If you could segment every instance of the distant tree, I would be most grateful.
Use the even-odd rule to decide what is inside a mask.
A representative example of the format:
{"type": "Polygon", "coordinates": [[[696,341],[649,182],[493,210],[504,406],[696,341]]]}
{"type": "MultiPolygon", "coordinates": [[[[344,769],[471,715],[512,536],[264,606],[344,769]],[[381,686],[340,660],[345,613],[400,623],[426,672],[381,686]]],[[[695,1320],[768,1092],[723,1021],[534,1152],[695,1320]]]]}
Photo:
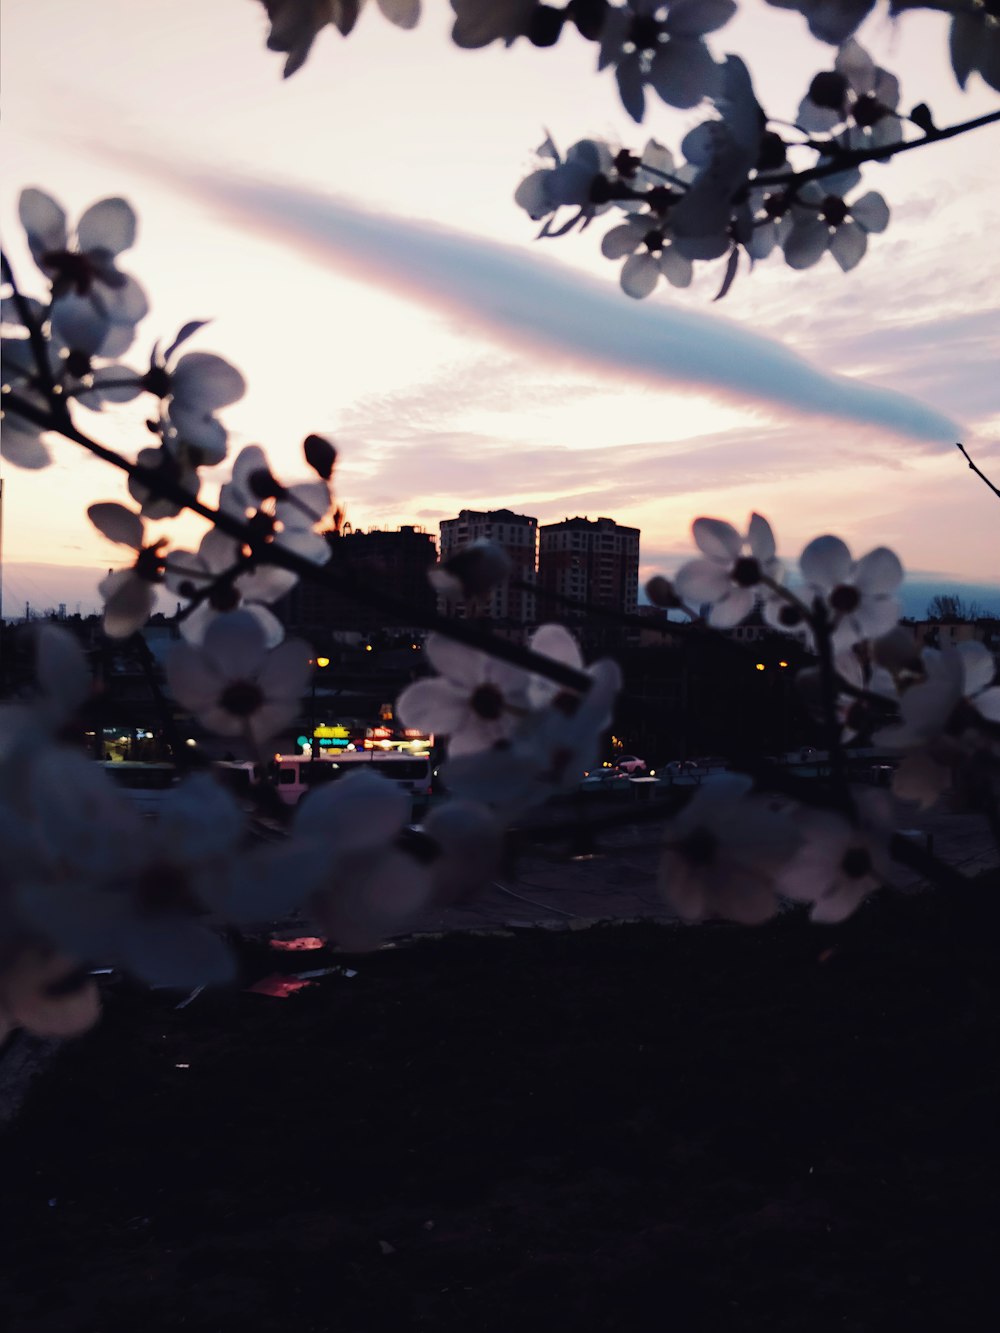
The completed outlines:
{"type": "Polygon", "coordinates": [[[983,618],[988,614],[986,608],[977,600],[966,600],[956,594],[940,594],[933,597],[928,604],[926,614],[927,619],[940,621],[951,620],[971,621],[983,618]]]}

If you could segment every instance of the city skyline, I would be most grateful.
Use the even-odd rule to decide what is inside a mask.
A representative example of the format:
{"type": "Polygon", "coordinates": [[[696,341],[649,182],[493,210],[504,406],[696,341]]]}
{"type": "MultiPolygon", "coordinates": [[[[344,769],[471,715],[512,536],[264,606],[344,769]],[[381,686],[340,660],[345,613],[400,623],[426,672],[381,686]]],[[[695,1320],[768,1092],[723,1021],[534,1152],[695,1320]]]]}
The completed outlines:
{"type": "MultiPolygon", "coordinates": [[[[108,571],[97,568],[68,570],[52,566],[51,582],[29,580],[30,594],[20,601],[12,599],[5,582],[0,587],[3,593],[1,619],[12,621],[23,619],[22,608],[30,607],[33,616],[53,614],[61,604],[67,613],[88,615],[100,612],[101,603],[96,591],[96,581],[108,571]],[[73,596],[80,589],[91,592],[89,596],[73,596]],[[44,590],[50,587],[59,595],[48,595],[44,590]]],[[[989,582],[921,578],[919,571],[909,571],[899,592],[904,618],[922,620],[931,600],[938,595],[955,594],[966,602],[980,605],[989,616],[1000,616],[1000,587],[989,582]]],[[[348,523],[352,535],[363,536],[399,533],[409,533],[432,536],[427,525],[411,522],[382,527],[374,524],[366,529],[356,529],[348,523]]],[[[156,610],[166,615],[173,611],[176,599],[162,589],[156,610]]],[[[547,524],[537,524],[536,531],[542,527],[554,528],[581,518],[588,523],[586,516],[564,516],[547,524]]],[[[303,593],[300,586],[298,596],[314,601],[322,601],[324,595],[321,589],[303,593]]],[[[489,514],[512,513],[509,508],[503,506],[491,511],[471,511],[484,518],[489,514]]],[[[638,606],[648,605],[640,578],[638,589],[638,606]]],[[[443,523],[458,523],[458,518],[441,520],[437,528],[439,535],[443,523]]],[[[440,540],[433,542],[436,553],[441,556],[442,547],[440,540]]],[[[428,582],[428,601],[434,602],[428,582]]],[[[640,537],[639,560],[642,565],[642,550],[640,537]]]]}

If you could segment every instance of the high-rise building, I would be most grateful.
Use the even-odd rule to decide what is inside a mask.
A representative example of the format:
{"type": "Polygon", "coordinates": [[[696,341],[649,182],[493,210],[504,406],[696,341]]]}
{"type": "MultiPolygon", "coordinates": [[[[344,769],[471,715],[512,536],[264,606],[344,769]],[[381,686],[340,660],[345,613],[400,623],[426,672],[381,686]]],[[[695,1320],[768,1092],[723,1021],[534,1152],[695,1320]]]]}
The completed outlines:
{"type": "Polygon", "coordinates": [[[565,621],[584,620],[586,615],[545,596],[552,593],[615,612],[635,613],[637,608],[640,529],[620,525],[607,516],[591,520],[575,516],[539,528],[538,595],[540,616],[565,621]]]}
{"type": "MultiPolygon", "coordinates": [[[[417,526],[405,525],[393,530],[349,531],[340,535],[328,534],[332,554],[326,568],[333,574],[354,575],[363,583],[390,593],[414,608],[413,628],[424,622],[424,614],[436,610],[436,596],[426,574],[437,557],[433,537],[417,526]]],[[[277,610],[286,624],[303,632],[350,630],[364,633],[393,628],[394,622],[384,611],[344,592],[303,580],[299,582],[277,610]]]]}
{"type": "Polygon", "coordinates": [[[506,623],[514,627],[537,623],[537,610],[535,593],[510,585],[514,580],[534,585],[536,579],[538,519],[507,510],[479,511],[463,509],[457,518],[443,520],[440,525],[440,551],[442,563],[476,540],[488,539],[503,548],[512,561],[511,577],[494,587],[489,594],[464,600],[449,599],[447,605],[452,614],[466,618],[485,618],[506,623]]]}

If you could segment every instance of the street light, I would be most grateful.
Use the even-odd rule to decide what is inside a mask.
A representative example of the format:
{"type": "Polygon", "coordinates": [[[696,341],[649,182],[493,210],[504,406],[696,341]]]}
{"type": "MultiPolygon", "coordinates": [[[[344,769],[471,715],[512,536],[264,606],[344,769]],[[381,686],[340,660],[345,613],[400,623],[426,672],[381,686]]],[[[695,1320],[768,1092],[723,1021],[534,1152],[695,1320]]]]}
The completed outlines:
{"type": "MultiPolygon", "coordinates": [[[[315,708],[316,692],[316,678],[317,674],[314,670],[311,683],[310,702],[310,723],[309,727],[310,745],[310,763],[314,762],[318,753],[318,739],[316,735],[316,712],[315,708]]],[[[317,669],[323,670],[330,665],[330,659],[325,656],[318,656],[311,660],[317,669]]]]}

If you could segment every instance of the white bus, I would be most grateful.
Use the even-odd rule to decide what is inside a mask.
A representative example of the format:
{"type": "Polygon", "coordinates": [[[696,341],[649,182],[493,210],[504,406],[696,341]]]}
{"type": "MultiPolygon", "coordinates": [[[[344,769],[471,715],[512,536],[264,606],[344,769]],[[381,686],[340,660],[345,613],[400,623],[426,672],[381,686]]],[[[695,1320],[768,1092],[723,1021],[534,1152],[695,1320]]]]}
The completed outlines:
{"type": "Polygon", "coordinates": [[[430,798],[432,775],[430,756],[389,750],[345,751],[321,755],[314,761],[307,755],[277,755],[274,760],[273,779],[280,798],[287,804],[294,805],[313,787],[335,781],[353,771],[370,771],[386,777],[408,792],[415,803],[425,802],[430,798]]]}

